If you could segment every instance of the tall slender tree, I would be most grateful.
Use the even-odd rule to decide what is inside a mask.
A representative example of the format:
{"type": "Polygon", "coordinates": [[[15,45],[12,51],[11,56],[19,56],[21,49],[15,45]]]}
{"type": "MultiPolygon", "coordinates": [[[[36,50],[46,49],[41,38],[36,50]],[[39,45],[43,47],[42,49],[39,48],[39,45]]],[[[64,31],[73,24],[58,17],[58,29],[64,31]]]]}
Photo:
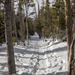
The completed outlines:
{"type": "Polygon", "coordinates": [[[28,8],[26,4],[25,3],[26,11],[26,22],[27,34],[27,43],[29,46],[29,36],[28,25],[27,21],[28,17],[28,9],[26,8],[28,8]]]}
{"type": "Polygon", "coordinates": [[[23,32],[23,27],[22,14],[22,2],[23,1],[19,0],[19,14],[20,24],[20,28],[21,34],[20,32],[21,38],[21,42],[23,42],[25,46],[25,44],[23,32]]]}
{"type": "Polygon", "coordinates": [[[44,19],[45,19],[44,15],[45,11],[44,13],[45,8],[45,4],[44,0],[42,0],[42,9],[41,13],[43,14],[41,14],[42,20],[43,29],[44,39],[45,37],[45,26],[44,19]]]}
{"type": "Polygon", "coordinates": [[[27,43],[29,46],[29,33],[27,20],[28,18],[28,11],[29,7],[33,7],[35,4],[34,5],[33,0],[24,0],[25,7],[26,13],[26,23],[27,35],[27,43]]]}
{"type": "MultiPolygon", "coordinates": [[[[12,0],[12,20],[13,30],[13,34],[16,38],[18,41],[17,31],[16,24],[15,15],[14,4],[14,0],[12,0]]],[[[17,41],[16,41],[17,43],[19,42],[17,41]]]]}
{"type": "Polygon", "coordinates": [[[69,68],[70,64],[69,60],[70,62],[69,58],[71,57],[70,54],[70,48],[72,40],[72,22],[71,11],[70,0],[64,0],[65,6],[65,12],[66,16],[65,14],[66,18],[66,26],[67,38],[67,43],[68,55],[68,75],[71,75],[70,66],[69,68]]]}
{"type": "Polygon", "coordinates": [[[16,74],[15,62],[14,57],[14,51],[13,47],[12,34],[11,21],[11,0],[5,0],[5,33],[6,41],[7,49],[8,63],[9,75],[16,74]],[[10,7],[10,8],[9,9],[9,7],[10,7]]]}
{"type": "Polygon", "coordinates": [[[71,59],[70,59],[70,62],[71,64],[69,65],[70,66],[69,72],[70,71],[69,73],[70,73],[71,75],[75,75],[75,50],[74,50],[74,45],[75,45],[75,0],[72,0],[73,1],[73,5],[72,5],[73,40],[71,45],[71,53],[70,54],[71,54],[71,59]],[[71,62],[73,62],[72,64],[71,62]],[[72,54],[71,53],[72,53],[72,54]]]}
{"type": "Polygon", "coordinates": [[[68,53],[68,57],[70,52],[70,47],[72,40],[72,20],[71,13],[70,0],[64,0],[65,4],[65,8],[66,20],[66,25],[67,37],[67,43],[68,53]]]}
{"type": "Polygon", "coordinates": [[[24,8],[25,8],[23,3],[22,7],[23,6],[22,10],[23,14],[22,12],[22,18],[23,30],[23,36],[25,40],[25,21],[24,23],[25,15],[24,11],[25,13],[24,8]]]}
{"type": "Polygon", "coordinates": [[[37,19],[38,24],[36,25],[39,25],[35,27],[37,27],[36,30],[38,27],[39,31],[38,29],[39,33],[38,31],[39,37],[39,39],[41,39],[42,31],[41,21],[40,16],[41,18],[40,14],[40,10],[39,1],[37,0],[38,6],[38,21],[37,19]]]}
{"type": "Polygon", "coordinates": [[[47,38],[50,34],[51,30],[51,18],[50,5],[50,1],[48,0],[46,0],[45,13],[45,35],[47,38]]]}
{"type": "MultiPolygon", "coordinates": [[[[35,18],[37,18],[36,6],[34,6],[34,11],[36,15],[35,18]]],[[[34,27],[34,33],[35,31],[35,20],[33,21],[34,27]]]]}

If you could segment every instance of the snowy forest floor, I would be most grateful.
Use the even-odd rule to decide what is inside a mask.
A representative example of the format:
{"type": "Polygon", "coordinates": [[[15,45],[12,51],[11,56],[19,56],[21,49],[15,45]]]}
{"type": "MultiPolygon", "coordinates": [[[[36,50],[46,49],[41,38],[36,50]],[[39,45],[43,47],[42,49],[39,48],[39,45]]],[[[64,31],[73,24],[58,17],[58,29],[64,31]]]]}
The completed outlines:
{"type": "MultiPolygon", "coordinates": [[[[49,41],[52,40],[52,38],[47,39],[48,41],[46,42],[42,41],[44,40],[42,39],[39,40],[39,38],[36,32],[34,36],[31,36],[30,46],[29,44],[29,46],[17,45],[14,46],[15,58],[16,67],[17,75],[67,75],[67,44],[66,42],[62,42],[57,40],[53,42],[54,41],[52,41],[48,44],[49,41]]],[[[1,47],[0,45],[0,75],[8,75],[8,71],[7,58],[6,46],[4,43],[1,47]]]]}

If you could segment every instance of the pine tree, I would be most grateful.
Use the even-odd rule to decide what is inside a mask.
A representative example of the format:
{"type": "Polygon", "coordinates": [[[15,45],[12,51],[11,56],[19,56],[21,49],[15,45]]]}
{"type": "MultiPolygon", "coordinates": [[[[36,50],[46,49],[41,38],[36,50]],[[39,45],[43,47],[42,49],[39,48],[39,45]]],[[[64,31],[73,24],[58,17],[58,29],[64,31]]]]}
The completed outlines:
{"type": "Polygon", "coordinates": [[[65,17],[63,13],[61,12],[59,16],[59,29],[61,30],[65,30],[66,27],[65,22],[65,17]]]}
{"type": "Polygon", "coordinates": [[[37,0],[38,6],[38,14],[37,18],[35,22],[36,22],[35,25],[36,23],[35,28],[35,30],[38,34],[39,35],[39,39],[41,39],[42,35],[42,27],[41,20],[42,22],[41,10],[39,5],[39,1],[37,0]]]}
{"type": "Polygon", "coordinates": [[[28,18],[28,26],[29,32],[29,36],[34,34],[34,29],[33,22],[31,18],[28,18]]]}
{"type": "Polygon", "coordinates": [[[43,33],[45,39],[45,24],[44,19],[45,21],[45,17],[44,13],[45,15],[44,9],[45,11],[45,4],[44,0],[42,0],[42,4],[41,11],[41,22],[43,33]]]}
{"type": "Polygon", "coordinates": [[[51,27],[52,29],[51,24],[52,26],[51,21],[51,13],[50,4],[49,0],[46,0],[45,13],[45,22],[44,20],[45,24],[45,29],[44,27],[45,31],[45,36],[48,37],[49,36],[51,32],[51,27]]]}
{"type": "Polygon", "coordinates": [[[36,20],[36,24],[35,29],[39,36],[39,39],[41,39],[42,31],[42,27],[40,18],[40,14],[36,20]]]}
{"type": "Polygon", "coordinates": [[[56,35],[56,37],[61,39],[66,36],[66,31],[65,33],[66,29],[65,16],[65,12],[64,5],[63,1],[60,1],[56,0],[55,4],[52,5],[52,21],[53,31],[52,29],[53,33],[57,34],[56,35]],[[54,32],[54,31],[55,31],[56,32],[54,32]]]}

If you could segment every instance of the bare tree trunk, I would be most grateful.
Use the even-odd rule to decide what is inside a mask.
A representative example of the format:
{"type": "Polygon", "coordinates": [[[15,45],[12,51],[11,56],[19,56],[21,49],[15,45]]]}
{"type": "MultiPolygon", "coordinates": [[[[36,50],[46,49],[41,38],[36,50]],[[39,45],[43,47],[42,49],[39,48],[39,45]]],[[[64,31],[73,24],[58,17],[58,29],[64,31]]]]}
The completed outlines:
{"type": "Polygon", "coordinates": [[[39,39],[41,39],[41,33],[39,33],[39,39]]]}
{"type": "Polygon", "coordinates": [[[74,19],[73,26],[73,41],[74,39],[73,43],[74,42],[72,54],[72,62],[74,59],[74,62],[72,64],[73,67],[72,71],[72,75],[75,75],[75,0],[74,0],[73,13],[73,21],[74,19]]]}
{"type": "Polygon", "coordinates": [[[74,5],[72,9],[73,9],[73,21],[74,19],[73,26],[73,39],[75,39],[75,0],[74,1],[74,5]]]}
{"type": "MultiPolygon", "coordinates": [[[[44,18],[44,7],[45,3],[44,0],[42,0],[43,8],[42,13],[44,18]]],[[[45,24],[43,20],[43,24],[44,30],[43,32],[44,36],[44,41],[45,39],[45,24]]]]}
{"type": "Polygon", "coordinates": [[[15,36],[18,40],[17,33],[16,27],[15,18],[15,10],[14,13],[14,17],[13,15],[14,19],[14,23],[13,21],[14,29],[15,36]]]}
{"type": "MultiPolygon", "coordinates": [[[[25,16],[24,11],[23,9],[23,15],[22,19],[23,31],[23,37],[25,40],[25,24],[24,20],[25,16]]],[[[24,42],[25,42],[25,41],[24,40],[24,42]]]]}
{"type": "Polygon", "coordinates": [[[70,47],[72,40],[72,20],[71,13],[70,0],[64,0],[65,6],[65,12],[66,16],[65,14],[66,18],[66,26],[67,38],[67,43],[68,55],[68,75],[70,75],[69,67],[70,65],[69,59],[70,57],[70,47]]]}
{"type": "Polygon", "coordinates": [[[28,15],[27,17],[28,11],[27,10],[27,6],[25,4],[26,8],[26,22],[27,34],[27,43],[29,46],[29,35],[28,28],[27,19],[28,15]]]}
{"type": "MultiPolygon", "coordinates": [[[[18,40],[16,27],[15,15],[14,6],[14,0],[12,2],[12,19],[13,17],[12,21],[13,25],[13,29],[14,33],[13,33],[17,39],[18,40]]],[[[17,42],[18,44],[18,41],[17,42]]]]}
{"type": "Polygon", "coordinates": [[[19,0],[19,13],[20,23],[20,27],[21,35],[20,33],[21,37],[21,40],[24,44],[25,46],[23,34],[23,30],[22,19],[21,7],[21,1],[19,0]]]}
{"type": "Polygon", "coordinates": [[[5,33],[6,41],[7,49],[8,63],[9,75],[16,74],[15,64],[14,53],[13,47],[12,34],[11,21],[11,0],[5,0],[5,33]]]}
{"type": "Polygon", "coordinates": [[[37,0],[38,6],[38,17],[40,14],[39,9],[40,11],[39,2],[38,0],[37,0]]]}
{"type": "Polygon", "coordinates": [[[23,29],[23,35],[25,35],[25,26],[24,17],[22,17],[23,29]]]}
{"type": "MultiPolygon", "coordinates": [[[[36,18],[37,18],[36,7],[37,6],[34,6],[34,10],[36,14],[36,18]]],[[[35,31],[35,20],[33,24],[34,26],[34,33],[35,31]]]]}
{"type": "Polygon", "coordinates": [[[65,4],[65,8],[66,20],[66,25],[67,37],[67,43],[68,53],[68,57],[70,52],[70,47],[72,40],[72,20],[71,13],[70,0],[64,0],[65,4]]]}

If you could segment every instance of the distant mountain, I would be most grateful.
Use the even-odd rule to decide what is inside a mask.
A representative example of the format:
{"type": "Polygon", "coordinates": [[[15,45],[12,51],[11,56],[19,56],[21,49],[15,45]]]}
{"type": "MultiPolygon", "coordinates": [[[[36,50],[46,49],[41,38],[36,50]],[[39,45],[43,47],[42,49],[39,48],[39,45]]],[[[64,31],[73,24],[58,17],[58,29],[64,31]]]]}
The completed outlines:
{"type": "Polygon", "coordinates": [[[28,15],[33,15],[37,12],[32,12],[28,15]]]}
{"type": "Polygon", "coordinates": [[[33,20],[37,19],[36,18],[36,12],[31,12],[28,17],[32,19],[33,20]]]}

